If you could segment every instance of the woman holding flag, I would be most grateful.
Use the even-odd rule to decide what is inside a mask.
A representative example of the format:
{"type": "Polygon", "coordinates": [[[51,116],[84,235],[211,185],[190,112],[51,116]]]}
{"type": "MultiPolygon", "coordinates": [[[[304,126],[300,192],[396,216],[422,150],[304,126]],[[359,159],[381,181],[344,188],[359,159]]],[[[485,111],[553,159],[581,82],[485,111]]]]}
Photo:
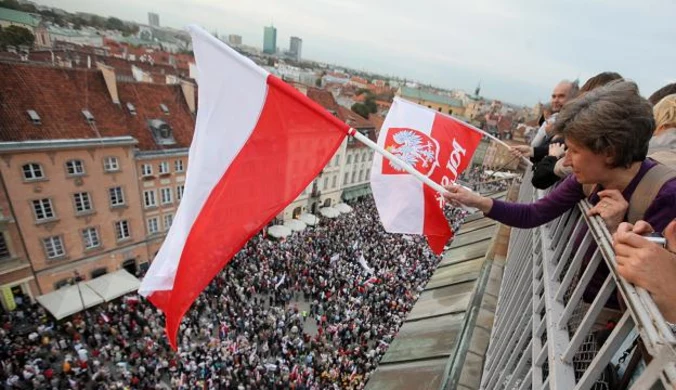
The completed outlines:
{"type": "MultiPolygon", "coordinates": [[[[573,174],[565,179],[545,197],[532,204],[517,204],[484,197],[456,185],[449,185],[444,196],[453,205],[461,204],[479,209],[488,217],[510,226],[522,228],[532,228],[549,222],[572,208],[586,197],[593,206],[588,213],[602,217],[611,233],[615,231],[621,222],[625,221],[628,210],[640,200],[631,198],[647,173],[654,169],[664,168],[646,157],[649,141],[652,136],[655,124],[650,103],[639,95],[637,86],[632,82],[620,81],[592,91],[570,102],[564,106],[555,125],[556,132],[565,136],[568,149],[564,165],[572,168],[573,174]]],[[[663,230],[670,221],[676,218],[676,179],[672,178],[661,183],[661,187],[641,217],[648,222],[658,231],[663,230]]]]}

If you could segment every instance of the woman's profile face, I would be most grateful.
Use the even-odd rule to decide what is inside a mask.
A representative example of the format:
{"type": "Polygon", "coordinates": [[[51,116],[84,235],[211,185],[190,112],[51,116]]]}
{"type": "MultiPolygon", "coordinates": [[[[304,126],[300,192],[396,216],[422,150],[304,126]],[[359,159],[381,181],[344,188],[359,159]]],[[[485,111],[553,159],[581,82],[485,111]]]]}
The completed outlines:
{"type": "Polygon", "coordinates": [[[606,153],[600,154],[595,153],[584,146],[570,139],[566,139],[567,150],[564,162],[564,166],[571,167],[578,182],[582,184],[595,184],[603,181],[606,177],[610,170],[608,166],[608,156],[606,153]]]}

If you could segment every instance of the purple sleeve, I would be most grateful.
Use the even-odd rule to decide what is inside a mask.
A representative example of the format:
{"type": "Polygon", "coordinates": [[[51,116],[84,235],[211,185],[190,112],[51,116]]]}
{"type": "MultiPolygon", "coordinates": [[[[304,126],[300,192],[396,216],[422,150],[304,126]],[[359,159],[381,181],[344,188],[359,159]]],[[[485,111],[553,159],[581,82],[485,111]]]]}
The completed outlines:
{"type": "Polygon", "coordinates": [[[651,225],[656,232],[662,232],[670,222],[676,218],[676,179],[673,179],[664,184],[651,204],[646,211],[643,219],[651,225]]]}
{"type": "Polygon", "coordinates": [[[486,216],[506,225],[519,228],[531,228],[539,226],[550,221],[559,216],[573,207],[581,200],[585,198],[582,188],[573,175],[570,175],[546,196],[534,203],[522,204],[493,200],[493,206],[490,211],[486,216]]]}

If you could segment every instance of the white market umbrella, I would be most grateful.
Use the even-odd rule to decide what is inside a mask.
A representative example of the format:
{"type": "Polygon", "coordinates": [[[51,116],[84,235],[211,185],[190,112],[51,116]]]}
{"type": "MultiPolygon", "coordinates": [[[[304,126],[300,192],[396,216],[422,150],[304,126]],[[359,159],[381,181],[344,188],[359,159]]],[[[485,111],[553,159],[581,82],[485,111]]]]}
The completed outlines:
{"type": "Polygon", "coordinates": [[[58,320],[69,316],[91,307],[95,306],[104,302],[103,298],[95,293],[92,289],[83,282],[80,282],[76,285],[70,285],[41,296],[36,297],[36,300],[58,320]]]}
{"type": "Polygon", "coordinates": [[[100,276],[84,283],[86,284],[107,302],[129,293],[137,291],[140,285],[140,281],[134,276],[124,269],[117,270],[118,271],[100,276]]]}
{"type": "Polygon", "coordinates": [[[352,207],[344,203],[340,203],[334,206],[334,208],[338,210],[341,213],[345,214],[349,213],[354,210],[353,209],[352,207]]]}
{"type": "Polygon", "coordinates": [[[300,220],[308,225],[312,226],[316,225],[319,221],[318,217],[312,214],[306,213],[304,213],[299,216],[300,220]]]}
{"type": "Polygon", "coordinates": [[[297,231],[299,232],[304,230],[307,226],[303,221],[295,219],[291,219],[284,222],[284,226],[288,227],[291,231],[297,231]]]}
{"type": "Polygon", "coordinates": [[[332,207],[324,207],[319,209],[319,212],[324,216],[328,218],[335,218],[339,216],[340,212],[334,208],[332,207]]]}
{"type": "Polygon", "coordinates": [[[283,238],[289,236],[292,232],[288,227],[281,225],[275,225],[268,228],[267,233],[272,236],[276,238],[283,238]]]}

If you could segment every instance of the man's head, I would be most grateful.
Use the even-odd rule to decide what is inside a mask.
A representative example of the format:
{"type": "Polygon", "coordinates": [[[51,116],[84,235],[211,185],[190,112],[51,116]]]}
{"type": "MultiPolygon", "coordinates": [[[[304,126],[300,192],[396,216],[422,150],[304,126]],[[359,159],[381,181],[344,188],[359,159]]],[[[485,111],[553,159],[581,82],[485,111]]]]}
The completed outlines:
{"type": "Polygon", "coordinates": [[[571,82],[567,80],[563,80],[557,84],[552,93],[551,100],[551,104],[552,112],[557,113],[559,112],[565,103],[576,96],[579,90],[579,88],[576,82],[571,82]]]}

